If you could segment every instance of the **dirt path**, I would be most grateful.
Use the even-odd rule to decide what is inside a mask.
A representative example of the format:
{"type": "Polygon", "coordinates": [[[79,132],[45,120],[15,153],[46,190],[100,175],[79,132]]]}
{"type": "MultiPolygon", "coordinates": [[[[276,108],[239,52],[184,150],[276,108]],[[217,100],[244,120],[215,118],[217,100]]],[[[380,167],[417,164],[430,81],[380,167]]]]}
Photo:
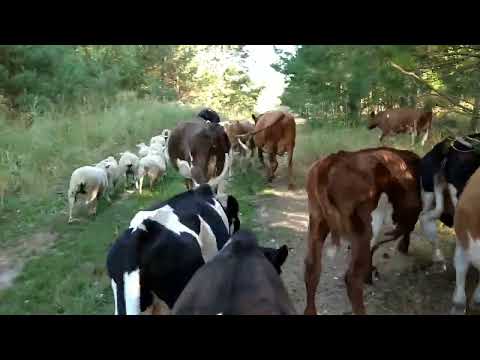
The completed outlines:
{"type": "MultiPolygon", "coordinates": [[[[452,266],[448,263],[447,272],[431,272],[431,245],[416,232],[412,234],[409,256],[405,256],[395,252],[395,243],[387,244],[377,251],[373,261],[380,273],[380,278],[371,286],[365,286],[365,300],[368,314],[447,314],[450,308],[455,276],[452,266]]],[[[302,314],[305,306],[304,262],[308,224],[307,197],[303,184],[298,184],[296,191],[287,191],[286,169],[284,159],[279,159],[278,176],[266,194],[259,196],[256,203],[257,209],[256,231],[260,233],[263,241],[278,246],[287,244],[291,249],[283,270],[282,277],[298,312],[302,314]]],[[[344,276],[349,260],[349,253],[344,243],[334,258],[327,257],[324,251],[321,279],[317,292],[317,309],[319,314],[342,314],[351,312],[351,307],[348,301],[344,281],[344,276]]],[[[448,237],[442,241],[442,247],[450,259],[454,243],[448,237]]],[[[327,247],[331,239],[327,238],[327,247]]]]}

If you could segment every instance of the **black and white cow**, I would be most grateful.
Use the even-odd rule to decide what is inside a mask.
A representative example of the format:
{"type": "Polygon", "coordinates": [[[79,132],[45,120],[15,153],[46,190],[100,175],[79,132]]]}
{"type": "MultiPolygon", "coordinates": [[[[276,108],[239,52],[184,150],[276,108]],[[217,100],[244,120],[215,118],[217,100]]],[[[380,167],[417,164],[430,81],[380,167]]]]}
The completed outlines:
{"type": "Polygon", "coordinates": [[[421,159],[421,184],[422,212],[420,216],[420,224],[426,236],[432,243],[434,249],[433,256],[433,262],[444,262],[444,257],[439,247],[436,221],[439,220],[447,226],[452,228],[455,209],[459,198],[468,180],[480,165],[480,154],[473,149],[476,142],[480,143],[480,134],[472,134],[462,138],[452,139],[448,138],[437,144],[421,159]]]}
{"type": "Polygon", "coordinates": [[[200,268],[194,275],[178,299],[172,311],[172,315],[290,315],[295,314],[295,310],[279,274],[280,268],[288,256],[288,250],[285,245],[272,253],[270,257],[266,258],[263,248],[259,247],[254,234],[249,231],[242,230],[237,232],[212,260],[200,268]]]}
{"type": "Polygon", "coordinates": [[[107,265],[115,300],[115,314],[139,314],[147,310],[151,312],[159,299],[171,309],[180,294],[196,270],[212,258],[239,228],[239,206],[235,197],[224,194],[215,195],[207,183],[195,189],[183,193],[143,211],[139,211],[131,221],[129,228],[120,235],[108,253],[107,265]]]}

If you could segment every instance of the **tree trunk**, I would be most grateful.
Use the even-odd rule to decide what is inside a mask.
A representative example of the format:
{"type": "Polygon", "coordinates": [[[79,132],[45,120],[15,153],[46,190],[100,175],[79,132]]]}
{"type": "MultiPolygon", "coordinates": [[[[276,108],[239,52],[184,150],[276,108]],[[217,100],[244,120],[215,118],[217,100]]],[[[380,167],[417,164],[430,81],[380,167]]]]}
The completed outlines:
{"type": "Polygon", "coordinates": [[[480,117],[480,108],[479,110],[480,104],[480,95],[475,96],[473,113],[471,118],[470,125],[471,130],[476,132],[479,123],[480,117]]]}

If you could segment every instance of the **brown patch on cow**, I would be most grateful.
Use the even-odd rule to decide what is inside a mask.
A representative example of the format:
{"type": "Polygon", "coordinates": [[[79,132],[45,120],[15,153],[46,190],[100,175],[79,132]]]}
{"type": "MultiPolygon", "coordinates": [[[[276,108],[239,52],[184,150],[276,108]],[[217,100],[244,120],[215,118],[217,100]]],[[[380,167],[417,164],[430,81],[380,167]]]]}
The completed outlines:
{"type": "Polygon", "coordinates": [[[470,177],[458,202],[457,208],[455,212],[454,221],[454,227],[457,237],[457,242],[463,249],[468,250],[470,246],[470,236],[473,241],[478,241],[480,238],[480,220],[479,216],[480,212],[480,170],[478,170],[470,177]]]}

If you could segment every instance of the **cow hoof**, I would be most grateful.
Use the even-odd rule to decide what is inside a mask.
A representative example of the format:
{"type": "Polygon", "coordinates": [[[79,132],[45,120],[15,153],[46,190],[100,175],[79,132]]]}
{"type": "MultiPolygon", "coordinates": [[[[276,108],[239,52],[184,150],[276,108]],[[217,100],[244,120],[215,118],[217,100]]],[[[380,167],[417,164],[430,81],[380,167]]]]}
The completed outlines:
{"type": "Polygon", "coordinates": [[[432,266],[431,267],[430,271],[433,273],[441,273],[446,272],[447,268],[446,263],[444,262],[434,262],[432,266]]]}
{"type": "Polygon", "coordinates": [[[450,311],[450,315],[465,315],[466,313],[466,306],[462,304],[454,304],[451,309],[450,311]]]}
{"type": "Polygon", "coordinates": [[[293,191],[291,190],[295,190],[295,185],[293,184],[289,184],[288,186],[288,190],[293,191]]]}
{"type": "Polygon", "coordinates": [[[305,308],[304,315],[307,315],[314,316],[319,314],[317,312],[316,309],[313,309],[307,308],[306,310],[305,308]]]}
{"type": "Polygon", "coordinates": [[[470,304],[470,310],[474,312],[480,312],[480,302],[477,302],[472,299],[471,303],[470,304]]]}

